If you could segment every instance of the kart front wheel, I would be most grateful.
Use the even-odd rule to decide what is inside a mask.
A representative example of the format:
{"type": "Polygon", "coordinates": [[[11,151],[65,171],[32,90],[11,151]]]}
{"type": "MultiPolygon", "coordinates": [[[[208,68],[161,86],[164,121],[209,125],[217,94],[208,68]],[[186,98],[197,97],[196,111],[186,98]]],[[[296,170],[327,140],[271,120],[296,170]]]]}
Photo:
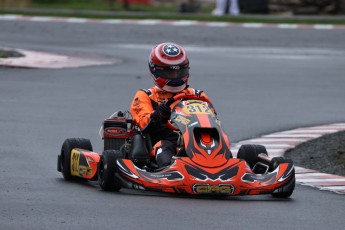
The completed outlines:
{"type": "MultiPolygon", "coordinates": [[[[293,175],[288,183],[285,184],[281,187],[275,190],[272,194],[273,197],[278,198],[289,198],[292,194],[294,190],[295,186],[295,173],[293,169],[292,175],[293,175]]],[[[272,160],[274,169],[276,169],[280,164],[284,163],[288,163],[293,164],[293,160],[282,157],[273,157],[272,160]]]]}
{"type": "Polygon", "coordinates": [[[74,148],[85,149],[83,150],[93,151],[93,149],[90,140],[82,138],[70,138],[65,140],[62,146],[60,155],[58,157],[58,170],[62,173],[65,180],[70,180],[74,177],[71,174],[71,153],[74,148]]]}
{"type": "Polygon", "coordinates": [[[265,154],[267,157],[268,155],[267,151],[265,147],[261,145],[247,144],[246,145],[242,145],[238,151],[237,157],[238,159],[242,159],[246,161],[250,167],[251,168],[253,168],[258,161],[260,160],[258,156],[261,153],[265,154]]]}
{"type": "Polygon", "coordinates": [[[99,164],[98,165],[98,174],[99,184],[103,191],[117,191],[121,189],[121,184],[118,180],[115,175],[116,171],[116,160],[118,159],[122,159],[123,157],[123,153],[119,151],[115,150],[107,150],[102,153],[99,164]]]}

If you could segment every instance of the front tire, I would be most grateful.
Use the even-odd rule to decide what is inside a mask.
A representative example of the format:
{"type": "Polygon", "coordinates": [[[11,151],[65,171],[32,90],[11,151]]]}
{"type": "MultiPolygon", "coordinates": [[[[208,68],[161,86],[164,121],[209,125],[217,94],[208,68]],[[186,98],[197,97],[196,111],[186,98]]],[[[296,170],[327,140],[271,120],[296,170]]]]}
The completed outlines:
{"type": "Polygon", "coordinates": [[[58,158],[58,167],[59,171],[61,171],[65,180],[70,180],[74,177],[71,174],[71,152],[74,148],[78,148],[90,151],[94,151],[93,150],[90,140],[82,138],[70,138],[65,140],[62,146],[60,155],[58,158]]]}
{"type": "Polygon", "coordinates": [[[250,167],[251,168],[253,168],[258,161],[260,160],[258,156],[261,153],[265,154],[267,157],[268,155],[267,151],[265,147],[261,145],[254,145],[248,144],[246,145],[242,145],[238,151],[237,157],[238,159],[242,159],[246,161],[250,167]]]}
{"type": "Polygon", "coordinates": [[[123,159],[123,153],[119,151],[115,150],[107,150],[102,153],[100,161],[98,167],[98,174],[99,184],[103,191],[119,191],[121,188],[121,184],[115,176],[116,170],[116,160],[119,159],[123,159]]]}
{"type": "MultiPolygon", "coordinates": [[[[277,189],[272,193],[272,196],[276,198],[289,198],[292,194],[294,190],[295,186],[295,173],[293,169],[293,172],[292,172],[294,176],[292,177],[288,183],[277,189]]],[[[282,163],[288,163],[293,164],[293,160],[282,157],[273,157],[272,160],[274,169],[275,169],[282,163]]]]}

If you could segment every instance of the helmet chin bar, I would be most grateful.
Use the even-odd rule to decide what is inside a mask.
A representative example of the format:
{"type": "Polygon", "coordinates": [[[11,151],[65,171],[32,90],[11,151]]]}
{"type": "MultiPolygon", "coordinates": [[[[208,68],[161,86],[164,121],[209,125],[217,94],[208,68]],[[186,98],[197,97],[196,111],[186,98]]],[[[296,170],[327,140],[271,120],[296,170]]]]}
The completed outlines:
{"type": "Polygon", "coordinates": [[[173,93],[178,93],[182,91],[186,88],[186,83],[183,84],[183,85],[176,87],[176,86],[174,87],[166,85],[162,88],[161,89],[168,92],[173,93]]]}
{"type": "Polygon", "coordinates": [[[171,93],[178,93],[182,91],[187,88],[188,88],[187,82],[188,82],[188,78],[187,80],[185,83],[180,86],[171,86],[167,85],[168,81],[166,78],[165,81],[159,82],[151,72],[151,77],[153,81],[156,86],[157,87],[162,90],[171,93]],[[159,84],[160,83],[162,84],[159,84]]]}

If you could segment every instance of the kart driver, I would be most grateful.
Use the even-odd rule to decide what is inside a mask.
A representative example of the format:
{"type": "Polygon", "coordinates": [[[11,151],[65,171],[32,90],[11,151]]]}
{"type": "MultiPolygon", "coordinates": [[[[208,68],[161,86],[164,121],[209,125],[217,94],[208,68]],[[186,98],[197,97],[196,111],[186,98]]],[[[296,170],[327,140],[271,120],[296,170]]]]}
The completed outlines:
{"type": "Polygon", "coordinates": [[[159,44],[153,48],[150,54],[148,63],[152,78],[155,85],[149,89],[138,90],[136,93],[130,109],[130,112],[134,120],[141,130],[149,135],[154,146],[149,156],[155,159],[159,168],[165,166],[169,165],[173,156],[176,154],[176,149],[179,136],[177,133],[167,128],[165,124],[170,118],[171,113],[171,109],[177,102],[168,107],[165,103],[172,97],[180,93],[185,93],[189,95],[194,95],[203,97],[207,97],[203,91],[197,90],[189,87],[188,83],[189,75],[189,60],[185,51],[180,45],[168,42],[159,44]]]}

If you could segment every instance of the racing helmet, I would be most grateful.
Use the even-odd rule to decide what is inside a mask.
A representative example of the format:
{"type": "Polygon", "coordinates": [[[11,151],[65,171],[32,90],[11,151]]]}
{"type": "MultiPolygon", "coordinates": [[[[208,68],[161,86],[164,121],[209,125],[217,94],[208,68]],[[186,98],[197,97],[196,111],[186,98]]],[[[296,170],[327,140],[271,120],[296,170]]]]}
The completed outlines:
{"type": "Polygon", "coordinates": [[[173,93],[177,93],[183,90],[189,86],[187,86],[189,75],[189,61],[185,51],[182,47],[174,43],[169,42],[165,42],[157,45],[152,50],[150,54],[148,63],[152,78],[156,86],[161,89],[168,92],[173,93]]]}

